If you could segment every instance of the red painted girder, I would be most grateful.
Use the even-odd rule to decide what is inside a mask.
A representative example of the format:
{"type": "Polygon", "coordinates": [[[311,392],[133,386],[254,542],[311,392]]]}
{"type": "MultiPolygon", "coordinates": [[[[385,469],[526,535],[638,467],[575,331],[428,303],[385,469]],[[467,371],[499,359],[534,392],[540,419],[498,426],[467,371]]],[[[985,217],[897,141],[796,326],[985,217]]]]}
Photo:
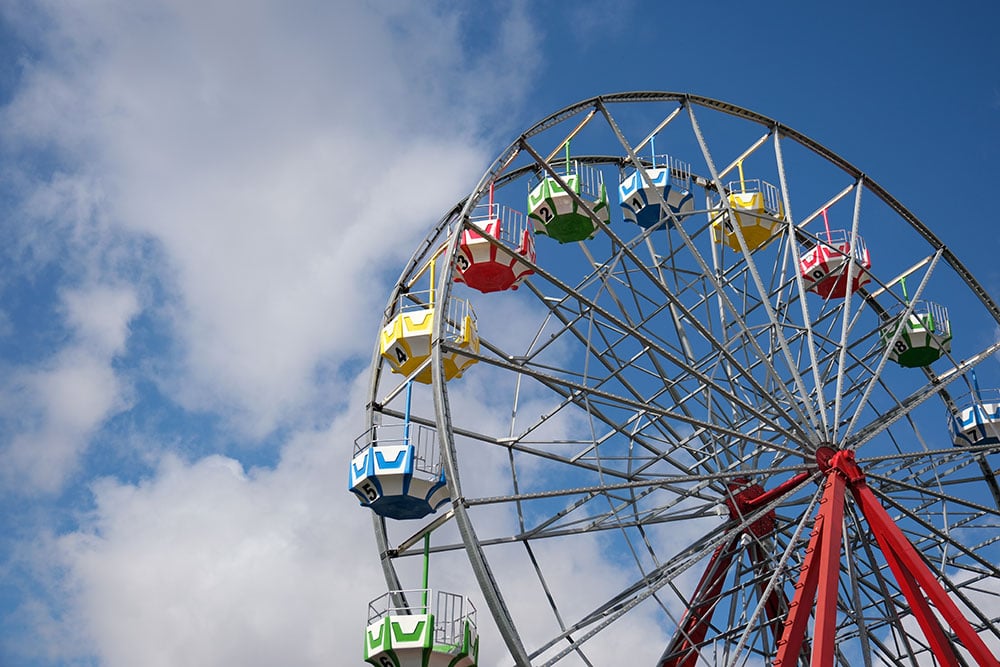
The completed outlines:
{"type": "MultiPolygon", "coordinates": [[[[775,644],[780,640],[783,626],[782,622],[783,614],[789,604],[782,588],[778,586],[772,589],[765,602],[764,613],[772,632],[775,644]]],[[[749,546],[750,558],[758,578],[758,595],[763,596],[768,582],[774,575],[774,571],[762,546],[759,542],[754,542],[749,546]]]]}
{"type": "Polygon", "coordinates": [[[736,552],[737,538],[733,538],[719,545],[713,553],[692,598],[700,602],[687,610],[673,640],[664,653],[658,667],[695,667],[699,656],[698,646],[704,641],[726,576],[736,552]]]}
{"type": "Polygon", "coordinates": [[[954,650],[936,616],[927,603],[928,599],[955,633],[960,643],[973,657],[981,667],[1000,667],[1000,663],[958,608],[927,566],[919,554],[875,497],[870,488],[863,481],[852,486],[852,491],[892,569],[894,561],[900,572],[893,571],[908,602],[930,643],[938,660],[946,664],[957,664],[954,650]]]}
{"type": "MultiPolygon", "coordinates": [[[[836,627],[836,589],[839,571],[841,530],[845,481],[839,474],[828,474],[824,491],[796,588],[778,645],[778,652],[772,664],[776,667],[795,667],[801,654],[809,621],[822,575],[824,577],[821,609],[829,603],[831,585],[834,609],[832,620],[825,616],[822,632],[828,634],[836,627]],[[834,575],[830,583],[829,577],[831,553],[835,564],[834,575]]],[[[828,642],[819,632],[821,611],[817,610],[817,641],[812,648],[812,667],[833,667],[832,645],[827,653],[823,653],[828,642]]]]}
{"type": "MultiPolygon", "coordinates": [[[[738,549],[738,541],[734,538],[716,548],[691,599],[701,601],[686,612],[672,642],[666,649],[658,667],[694,667],[699,657],[698,646],[704,642],[728,571],[738,549]]],[[[724,500],[732,520],[741,521],[749,514],[802,484],[812,477],[811,472],[801,472],[768,491],[744,478],[736,478],[728,487],[735,493],[724,500]]],[[[782,627],[780,619],[787,602],[782,591],[772,590],[763,608],[777,644],[781,635],[782,627]]],[[[767,580],[773,573],[759,543],[752,542],[748,553],[757,576],[767,580]]],[[[775,516],[773,509],[750,523],[745,530],[760,538],[773,531],[775,516]]],[[[758,590],[762,595],[766,584],[758,583],[758,590]]]]}
{"type": "Polygon", "coordinates": [[[749,497],[744,500],[743,505],[746,511],[754,510],[797,487],[812,477],[812,472],[803,471],[788,479],[772,489],[761,493],[753,497],[749,497]]]}
{"type": "Polygon", "coordinates": [[[939,663],[948,667],[959,667],[959,663],[941,626],[937,621],[926,598],[922,595],[920,588],[913,575],[899,558],[896,552],[881,533],[881,529],[875,528],[871,521],[869,521],[877,541],[890,569],[893,573],[902,592],[909,603],[914,616],[928,641],[939,663]]]}
{"type": "Polygon", "coordinates": [[[838,474],[828,476],[829,493],[825,493],[824,501],[829,505],[819,510],[826,513],[821,544],[822,552],[819,558],[819,575],[811,665],[815,667],[832,667],[834,663],[835,641],[837,618],[837,607],[845,491],[847,482],[838,474]]]}

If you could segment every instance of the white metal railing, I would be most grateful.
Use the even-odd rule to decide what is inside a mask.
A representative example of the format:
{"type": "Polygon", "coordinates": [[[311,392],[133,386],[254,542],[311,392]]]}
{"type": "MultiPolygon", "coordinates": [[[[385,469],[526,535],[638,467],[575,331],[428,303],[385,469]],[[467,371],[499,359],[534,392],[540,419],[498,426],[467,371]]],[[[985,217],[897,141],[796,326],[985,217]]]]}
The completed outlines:
{"type": "Polygon", "coordinates": [[[464,299],[456,298],[451,298],[448,304],[444,335],[446,340],[455,341],[461,341],[465,336],[466,317],[468,317],[469,325],[474,331],[477,326],[477,318],[470,302],[464,299]]]}
{"type": "Polygon", "coordinates": [[[727,191],[734,194],[741,193],[761,193],[763,198],[764,207],[766,211],[772,215],[777,216],[780,210],[780,199],[777,187],[772,184],[761,179],[750,179],[731,181],[728,184],[727,191]]]}
{"type": "Polygon", "coordinates": [[[495,237],[504,244],[515,249],[520,246],[525,231],[533,232],[528,219],[522,212],[499,203],[487,204],[477,204],[470,217],[470,223],[481,231],[486,229],[488,224],[499,219],[499,232],[495,237]]]}
{"type": "MultiPolygon", "coordinates": [[[[477,322],[476,315],[471,305],[467,300],[459,298],[451,298],[447,308],[444,336],[446,340],[459,341],[463,339],[465,334],[464,326],[467,315],[474,328],[477,322]]],[[[393,313],[394,318],[404,314],[420,312],[436,308],[432,301],[433,290],[422,290],[409,292],[400,295],[397,299],[393,313]]]]}
{"type": "Polygon", "coordinates": [[[1000,388],[983,389],[966,393],[954,399],[954,403],[961,413],[967,410],[973,409],[970,414],[980,425],[1000,419],[1000,388]]]}
{"type": "MultiPolygon", "coordinates": [[[[910,321],[913,326],[921,326],[929,332],[942,336],[947,336],[951,335],[949,318],[947,309],[943,306],[934,302],[921,300],[914,302],[910,317],[910,321]]],[[[882,328],[887,330],[890,336],[894,335],[904,312],[907,308],[907,304],[899,304],[895,309],[895,313],[882,328]]]]}
{"type": "Polygon", "coordinates": [[[425,310],[431,307],[433,289],[409,291],[399,295],[397,299],[392,312],[393,316],[425,310]]]}
{"type": "Polygon", "coordinates": [[[990,403],[1000,403],[1000,388],[990,388],[988,389],[978,389],[966,393],[954,400],[957,405],[966,405],[990,403]]]}
{"type": "Polygon", "coordinates": [[[602,172],[591,166],[574,161],[574,170],[579,179],[579,194],[588,196],[593,199],[597,199],[602,196],[603,186],[603,176],[602,172]]]}
{"type": "Polygon", "coordinates": [[[412,445],[414,449],[414,469],[435,478],[440,475],[442,467],[436,429],[422,424],[408,423],[395,423],[391,424],[375,424],[354,440],[354,455],[356,456],[369,446],[402,445],[412,445]]]}
{"type": "MultiPolygon", "coordinates": [[[[595,200],[601,198],[603,189],[603,173],[598,169],[590,165],[582,163],[577,160],[570,160],[569,169],[564,171],[560,176],[564,181],[568,181],[570,176],[576,176],[578,180],[577,194],[591,198],[595,200]]],[[[529,177],[529,190],[533,190],[546,179],[551,177],[547,172],[541,171],[529,177]]],[[[565,161],[555,163],[554,170],[559,173],[558,166],[564,165],[565,161]]]]}
{"type": "Polygon", "coordinates": [[[440,591],[433,595],[432,589],[414,589],[388,592],[370,602],[368,610],[368,626],[377,623],[387,616],[395,616],[430,613],[434,614],[434,644],[461,647],[464,641],[466,622],[474,629],[476,628],[476,610],[470,599],[461,595],[440,591]]]}
{"type": "Polygon", "coordinates": [[[458,647],[462,647],[464,640],[466,623],[476,628],[476,611],[471,601],[467,597],[442,591],[438,591],[435,606],[435,643],[458,647]]]}
{"type": "Polygon", "coordinates": [[[423,595],[429,593],[428,589],[394,590],[383,594],[369,603],[368,610],[368,625],[372,625],[387,616],[408,615],[415,612],[424,613],[423,607],[412,607],[408,602],[410,594],[415,597],[418,593],[423,600],[423,595]]]}
{"type": "Polygon", "coordinates": [[[674,186],[686,190],[691,190],[691,164],[667,154],[663,154],[658,156],[653,156],[653,168],[666,167],[668,170],[670,183],[674,186]],[[660,158],[659,162],[656,158],[660,158]]]}
{"type": "MultiPolygon", "coordinates": [[[[829,231],[816,232],[817,239],[821,242],[833,247],[840,246],[849,246],[850,240],[850,233],[845,229],[837,229],[829,231]]],[[[867,248],[863,238],[859,233],[856,238],[856,243],[850,247],[851,253],[858,261],[864,263],[867,252],[867,248]]]]}
{"type": "MultiPolygon", "coordinates": [[[[674,157],[668,154],[651,155],[651,166],[644,168],[648,171],[654,169],[666,169],[670,185],[687,191],[691,191],[691,165],[687,162],[674,157]]],[[[637,187],[641,188],[645,187],[645,181],[643,181],[641,176],[638,176],[637,187]]],[[[638,172],[634,168],[623,182],[638,172]]]]}

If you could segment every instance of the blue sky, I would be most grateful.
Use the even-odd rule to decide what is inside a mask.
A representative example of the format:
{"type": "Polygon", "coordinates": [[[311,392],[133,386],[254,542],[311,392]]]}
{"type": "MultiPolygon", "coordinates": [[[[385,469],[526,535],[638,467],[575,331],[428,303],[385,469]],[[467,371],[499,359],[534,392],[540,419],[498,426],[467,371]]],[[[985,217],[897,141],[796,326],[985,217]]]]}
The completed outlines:
{"type": "MultiPolygon", "coordinates": [[[[928,2],[622,3],[430,2],[171,2],[111,0],[81,4],[0,0],[0,461],[0,665],[356,664],[364,606],[383,589],[368,518],[344,489],[351,442],[363,427],[363,400],[375,332],[390,286],[415,246],[446,209],[469,191],[496,154],[529,125],[564,106],[598,94],[631,90],[681,91],[725,100],[770,116],[826,145],[866,172],[928,224],[995,296],[1000,290],[999,247],[987,204],[1000,177],[1000,55],[993,35],[1000,13],[995,3],[967,0],[958,8],[928,2]]],[[[979,372],[983,386],[1000,386],[1000,367],[991,362],[979,372]]]]}

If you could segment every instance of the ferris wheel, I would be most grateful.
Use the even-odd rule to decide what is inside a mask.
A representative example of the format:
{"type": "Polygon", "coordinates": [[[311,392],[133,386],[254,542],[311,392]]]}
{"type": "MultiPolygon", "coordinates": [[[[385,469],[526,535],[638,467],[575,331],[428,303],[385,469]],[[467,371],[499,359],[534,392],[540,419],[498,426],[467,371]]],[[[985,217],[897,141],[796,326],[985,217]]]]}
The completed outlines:
{"type": "MultiPolygon", "coordinates": [[[[469,196],[442,217],[413,254],[388,300],[373,361],[366,428],[355,444],[349,487],[372,515],[388,592],[369,609],[364,659],[374,665],[620,665],[996,665],[1000,644],[1000,396],[990,383],[999,343],[1000,308],[937,235],[867,175],[817,142],[769,118],[727,103],[688,94],[641,92],[601,96],[567,107],[530,128],[501,153],[469,196]],[[463,582],[476,590],[433,594],[427,572],[453,586],[463,582]],[[479,634],[495,624],[495,642],[479,651],[479,634]]],[[[948,197],[948,183],[928,174],[927,193],[948,197]]]]}

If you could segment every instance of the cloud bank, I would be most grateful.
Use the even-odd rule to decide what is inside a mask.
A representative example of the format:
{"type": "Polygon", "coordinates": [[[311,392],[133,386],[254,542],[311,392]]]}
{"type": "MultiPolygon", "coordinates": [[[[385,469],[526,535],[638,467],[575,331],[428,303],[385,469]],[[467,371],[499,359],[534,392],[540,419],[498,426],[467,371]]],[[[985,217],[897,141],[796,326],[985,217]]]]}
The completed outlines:
{"type": "Polygon", "coordinates": [[[9,463],[0,482],[7,497],[48,499],[30,511],[36,526],[19,525],[16,541],[5,544],[3,569],[17,595],[4,606],[0,660],[3,664],[200,665],[346,664],[358,661],[366,601],[383,591],[367,513],[360,511],[344,487],[351,442],[363,424],[359,391],[389,284],[426,230],[477,181],[529,90],[539,38],[521,3],[476,9],[489,14],[489,33],[472,34],[472,17],[443,3],[176,2],[108,0],[84,5],[0,3],[18,73],[0,108],[2,191],[10,242],[2,249],[0,336],[14,351],[3,360],[0,449],[9,463]],[[241,456],[263,446],[273,449],[274,465],[255,468],[241,456]],[[122,439],[142,465],[118,471],[122,439]]]}

